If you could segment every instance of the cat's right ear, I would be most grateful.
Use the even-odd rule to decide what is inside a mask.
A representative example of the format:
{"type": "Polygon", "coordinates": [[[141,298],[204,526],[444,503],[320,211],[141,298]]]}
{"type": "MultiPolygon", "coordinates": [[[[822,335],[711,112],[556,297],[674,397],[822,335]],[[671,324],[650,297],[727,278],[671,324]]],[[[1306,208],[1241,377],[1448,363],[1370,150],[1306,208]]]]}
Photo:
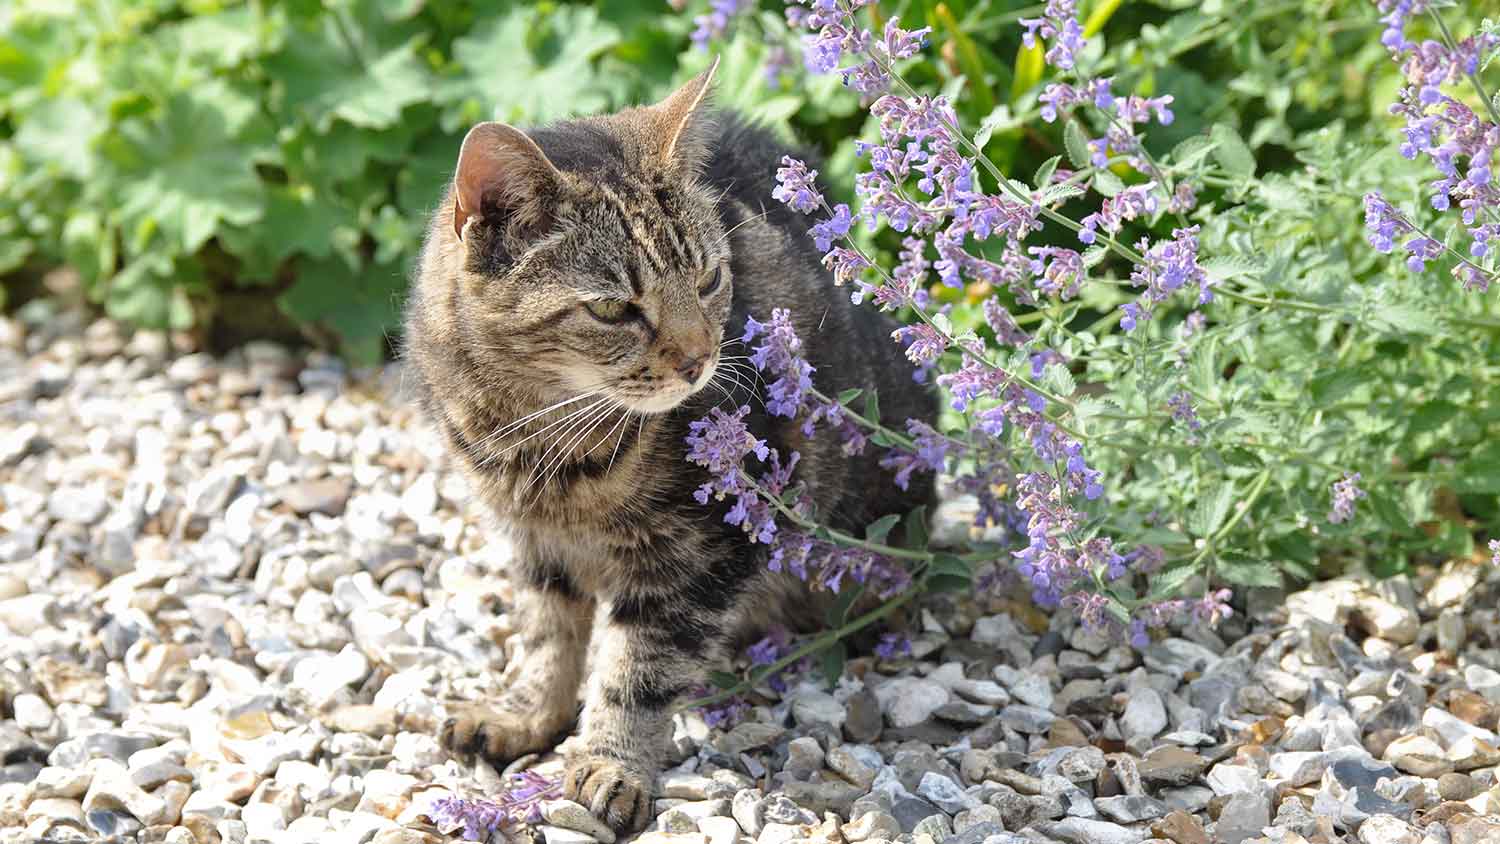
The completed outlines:
{"type": "Polygon", "coordinates": [[[455,235],[463,240],[465,227],[471,221],[482,222],[487,214],[524,213],[525,208],[538,209],[539,203],[529,202],[556,182],[560,173],[535,142],[522,131],[501,122],[483,122],[470,129],[462,144],[455,175],[453,224],[455,235]]]}

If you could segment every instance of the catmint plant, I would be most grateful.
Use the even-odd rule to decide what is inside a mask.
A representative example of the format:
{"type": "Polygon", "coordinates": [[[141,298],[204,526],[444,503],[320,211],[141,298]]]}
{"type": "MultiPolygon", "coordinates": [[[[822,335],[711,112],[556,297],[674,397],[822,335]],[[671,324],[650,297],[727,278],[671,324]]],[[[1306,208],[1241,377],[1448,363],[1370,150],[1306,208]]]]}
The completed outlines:
{"type": "MultiPolygon", "coordinates": [[[[1304,150],[1306,172],[1257,178],[1254,154],[1233,128],[1220,125],[1165,152],[1146,130],[1178,122],[1171,93],[1129,91],[1119,71],[1104,74],[1071,0],[1050,0],[1036,17],[1019,20],[1024,45],[1040,51],[1052,74],[1028,94],[1041,125],[1060,126],[1065,154],[1049,158],[1024,182],[984,154],[986,132],[966,134],[953,98],[919,91],[902,70],[920,61],[932,32],[886,17],[878,29],[863,24],[872,0],[801,0],[786,7],[808,74],[835,73],[868,111],[875,134],[852,141],[858,169],[847,192],[795,157],[780,161],[769,198],[814,218],[809,233],[833,279],[857,305],[897,312],[906,324],[892,335],[912,365],[914,389],[938,388],[948,409],[938,426],[856,411],[858,394],[826,396],[784,309],[753,315],[741,338],[764,381],[768,412],[835,432],[849,455],[877,447],[893,484],[930,472],[976,505],[968,547],[936,549],[920,538],[897,548],[884,542],[895,513],[860,538],[823,526],[799,498],[798,454],[780,455],[745,430],[747,409],[716,411],[693,427],[687,457],[712,473],[699,499],[733,499],[727,520],[768,546],[768,564],[834,593],[857,585],[885,600],[875,612],[839,620],[823,635],[758,643],[747,676],[719,676],[706,716],[720,724],[744,702],[738,695],[885,617],[924,588],[965,588],[983,600],[1023,587],[1040,607],[1071,611],[1087,627],[1143,648],[1168,625],[1222,623],[1235,615],[1233,586],[1279,586],[1284,572],[1310,578],[1316,542],[1354,544],[1375,519],[1396,537],[1416,536],[1404,514],[1425,512],[1424,495],[1459,476],[1442,468],[1463,452],[1404,470],[1390,451],[1413,440],[1382,436],[1391,423],[1369,420],[1381,400],[1415,401],[1426,360],[1411,359],[1403,375],[1378,371],[1368,350],[1378,339],[1397,344],[1438,317],[1465,332],[1500,330],[1500,320],[1457,312],[1428,317],[1407,304],[1381,308],[1379,297],[1402,298],[1374,268],[1349,271],[1341,294],[1308,295],[1320,255],[1348,254],[1315,238],[1331,207],[1358,221],[1360,194],[1370,243],[1383,252],[1403,249],[1410,272],[1450,259],[1466,289],[1483,290],[1495,276],[1497,206],[1488,166],[1500,136],[1475,69],[1496,35],[1411,44],[1403,33],[1423,0],[1382,1],[1383,42],[1401,62],[1409,86],[1395,112],[1410,122],[1401,154],[1429,158],[1441,178],[1430,185],[1435,210],[1458,206],[1469,244],[1463,256],[1378,191],[1343,191],[1333,182],[1347,166],[1329,160],[1334,142],[1304,150]],[[1296,233],[1257,244],[1258,231],[1293,225],[1296,233]],[[1288,209],[1284,196],[1299,191],[1307,208],[1288,209]],[[1443,93],[1463,81],[1478,98],[1443,93]]],[[[874,655],[891,660],[909,652],[910,642],[894,631],[882,634],[874,655]]],[[[1428,396],[1411,430],[1449,412],[1428,396]]]]}
{"type": "Polygon", "coordinates": [[[561,794],[560,782],[531,771],[524,771],[512,776],[510,787],[499,794],[495,800],[449,796],[435,799],[425,814],[440,827],[446,829],[461,829],[464,839],[472,841],[486,841],[492,833],[504,830],[521,823],[538,823],[541,819],[541,805],[548,800],[558,799],[561,794]]]}

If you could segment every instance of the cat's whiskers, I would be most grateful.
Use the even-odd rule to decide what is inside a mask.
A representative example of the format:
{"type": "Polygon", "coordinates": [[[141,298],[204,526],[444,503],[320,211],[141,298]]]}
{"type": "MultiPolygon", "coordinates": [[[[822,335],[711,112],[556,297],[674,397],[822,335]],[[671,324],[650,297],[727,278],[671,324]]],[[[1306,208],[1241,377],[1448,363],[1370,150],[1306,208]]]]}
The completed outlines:
{"type": "MultiPolygon", "coordinates": [[[[628,421],[631,415],[628,411],[622,414],[620,423],[618,423],[619,433],[617,440],[606,469],[606,473],[610,471],[622,445],[625,433],[628,429],[628,421]]],[[[607,440],[609,435],[605,435],[607,440]]]]}
{"type": "Polygon", "coordinates": [[[769,215],[770,210],[766,209],[759,214],[746,218],[725,231],[724,235],[715,244],[716,247],[726,242],[731,234],[739,228],[747,224],[764,218],[769,215]]]}
{"type": "MultiPolygon", "coordinates": [[[[570,440],[557,454],[548,467],[544,469],[541,481],[536,487],[532,500],[528,502],[528,506],[540,498],[547,486],[567,462],[572,451],[584,443],[597,427],[610,417],[611,413],[624,407],[618,401],[611,399],[610,404],[601,412],[592,417],[592,421],[570,440]]],[[[599,445],[597,443],[581,456],[585,458],[599,445]]],[[[521,492],[524,496],[525,489],[521,492]]]]}
{"type": "Polygon", "coordinates": [[[572,422],[610,400],[606,396],[581,409],[575,409],[562,417],[551,422],[517,442],[510,444],[481,463],[481,466],[506,455],[528,442],[562,425],[566,425],[565,430],[572,427],[572,422]]]}
{"type": "Polygon", "coordinates": [[[487,435],[475,445],[482,447],[494,441],[502,438],[509,433],[542,415],[569,405],[598,394],[598,390],[594,389],[577,396],[560,401],[542,409],[535,411],[509,423],[498,426],[496,430],[487,435]]]}
{"type": "Polygon", "coordinates": [[[540,454],[532,464],[528,473],[528,482],[514,495],[518,500],[523,498],[525,494],[539,480],[549,464],[553,455],[564,440],[585,427],[592,420],[608,411],[607,399],[603,399],[576,416],[565,428],[550,436],[540,450],[540,454]]]}

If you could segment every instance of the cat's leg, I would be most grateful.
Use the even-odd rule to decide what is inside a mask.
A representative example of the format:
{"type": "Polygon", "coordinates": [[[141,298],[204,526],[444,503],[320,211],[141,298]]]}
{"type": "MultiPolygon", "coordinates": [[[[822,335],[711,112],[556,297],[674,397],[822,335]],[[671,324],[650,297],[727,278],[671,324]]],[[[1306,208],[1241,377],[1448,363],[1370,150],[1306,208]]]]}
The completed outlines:
{"type": "Polygon", "coordinates": [[[508,668],[507,688],[497,700],[481,705],[471,705],[456,709],[440,729],[440,742],[451,751],[460,754],[476,753],[501,764],[525,754],[551,748],[577,715],[578,691],[582,681],[594,605],[592,599],[582,594],[562,564],[524,552],[514,572],[516,584],[515,610],[518,616],[522,647],[517,662],[508,668]]]}
{"type": "Polygon", "coordinates": [[[721,657],[742,582],[714,580],[712,571],[682,574],[682,583],[669,584],[630,583],[609,599],[607,618],[596,628],[592,645],[596,655],[582,719],[581,748],[569,756],[563,786],[564,796],[581,804],[618,832],[641,829],[651,818],[652,787],[670,741],[672,706],[682,695],[703,682],[709,666],[721,657]]]}

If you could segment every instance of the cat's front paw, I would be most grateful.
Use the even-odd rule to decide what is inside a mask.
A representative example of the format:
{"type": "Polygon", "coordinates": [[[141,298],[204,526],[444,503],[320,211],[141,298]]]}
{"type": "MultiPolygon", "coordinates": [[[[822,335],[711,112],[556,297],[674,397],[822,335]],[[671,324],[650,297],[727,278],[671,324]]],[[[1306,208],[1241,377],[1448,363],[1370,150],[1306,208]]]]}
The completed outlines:
{"type": "Polygon", "coordinates": [[[467,705],[453,709],[453,715],[445,721],[439,731],[439,741],[449,752],[461,755],[478,755],[494,763],[502,765],[526,754],[551,748],[554,737],[539,724],[521,714],[479,705],[467,705]]]}
{"type": "Polygon", "coordinates": [[[651,818],[651,772],[628,766],[612,759],[581,755],[568,758],[563,784],[563,797],[587,807],[594,815],[617,832],[628,833],[642,829],[651,818]]]}

